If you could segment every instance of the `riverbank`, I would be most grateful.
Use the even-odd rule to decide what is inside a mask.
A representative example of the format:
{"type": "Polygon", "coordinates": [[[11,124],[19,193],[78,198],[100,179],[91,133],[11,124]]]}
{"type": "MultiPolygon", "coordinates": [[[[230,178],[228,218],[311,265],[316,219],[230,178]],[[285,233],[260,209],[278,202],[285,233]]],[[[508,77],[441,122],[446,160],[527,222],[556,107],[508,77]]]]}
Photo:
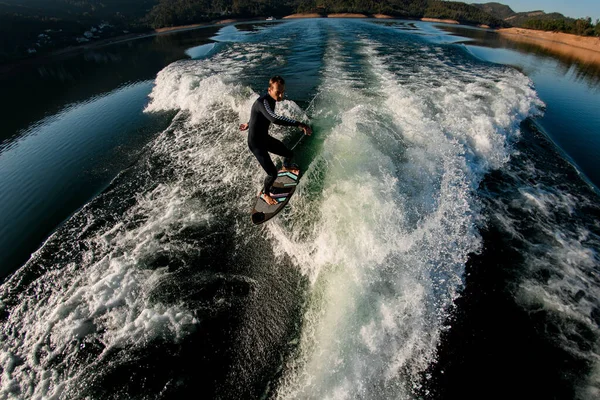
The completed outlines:
{"type": "Polygon", "coordinates": [[[376,14],[370,15],[358,13],[333,13],[325,15],[321,14],[313,13],[297,13],[299,14],[294,14],[283,17],[283,19],[311,18],[365,18],[388,19],[396,18],[390,15],[380,14],[376,14]]]}
{"type": "Polygon", "coordinates": [[[233,23],[252,21],[262,21],[266,19],[265,17],[254,17],[256,18],[236,19],[231,19],[215,20],[203,23],[171,27],[158,28],[153,31],[157,34],[170,32],[174,32],[186,30],[199,28],[200,27],[204,27],[216,25],[221,25],[233,23]]]}
{"type": "Polygon", "coordinates": [[[428,18],[421,18],[421,21],[428,22],[433,22],[451,24],[460,24],[460,22],[455,20],[447,19],[428,18]]]}
{"type": "Polygon", "coordinates": [[[502,35],[516,40],[533,39],[542,42],[546,41],[559,43],[577,47],[593,51],[600,52],[600,38],[598,37],[580,36],[572,34],[557,32],[542,31],[522,28],[503,28],[496,31],[502,35]]]}
{"type": "Polygon", "coordinates": [[[229,19],[209,21],[204,23],[161,28],[138,33],[131,33],[71,46],[35,56],[16,60],[2,65],[0,65],[0,75],[6,76],[19,71],[20,68],[38,64],[43,62],[48,59],[67,55],[78,52],[122,42],[188,30],[217,25],[223,25],[231,23],[250,21],[265,20],[264,16],[255,18],[241,19],[229,19]]]}
{"type": "Polygon", "coordinates": [[[501,36],[514,41],[537,45],[548,50],[567,56],[576,58],[587,63],[592,63],[600,65],[600,38],[596,37],[589,37],[557,32],[552,32],[518,28],[505,28],[496,30],[501,36]]]}

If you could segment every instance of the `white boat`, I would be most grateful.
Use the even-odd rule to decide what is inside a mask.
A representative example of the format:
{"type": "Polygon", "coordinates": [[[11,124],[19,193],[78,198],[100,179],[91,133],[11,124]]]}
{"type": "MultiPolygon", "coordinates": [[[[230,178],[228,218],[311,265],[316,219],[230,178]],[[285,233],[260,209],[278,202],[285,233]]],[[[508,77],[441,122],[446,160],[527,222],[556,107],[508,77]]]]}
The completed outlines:
{"type": "Polygon", "coordinates": [[[268,21],[271,21],[277,19],[271,16],[265,19],[268,21]]]}

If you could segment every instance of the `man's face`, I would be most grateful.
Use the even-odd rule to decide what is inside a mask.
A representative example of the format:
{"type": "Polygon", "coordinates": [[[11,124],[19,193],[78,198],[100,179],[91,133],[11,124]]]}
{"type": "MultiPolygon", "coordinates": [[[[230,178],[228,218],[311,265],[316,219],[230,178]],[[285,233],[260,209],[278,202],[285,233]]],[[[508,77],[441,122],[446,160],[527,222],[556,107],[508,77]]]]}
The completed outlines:
{"type": "Polygon", "coordinates": [[[276,83],[274,83],[269,87],[268,91],[269,95],[275,100],[278,101],[282,101],[283,99],[284,94],[285,90],[285,85],[276,83]]]}

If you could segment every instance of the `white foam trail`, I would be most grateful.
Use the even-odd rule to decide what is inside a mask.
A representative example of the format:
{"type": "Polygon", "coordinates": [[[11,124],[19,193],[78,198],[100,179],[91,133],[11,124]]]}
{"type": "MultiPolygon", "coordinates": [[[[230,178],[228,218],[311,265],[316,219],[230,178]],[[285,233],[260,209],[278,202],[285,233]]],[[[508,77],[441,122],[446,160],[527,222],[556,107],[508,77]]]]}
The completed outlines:
{"type": "Polygon", "coordinates": [[[469,69],[449,66],[437,58],[441,55],[428,53],[428,64],[419,65],[420,72],[404,81],[387,68],[397,61],[378,52],[376,43],[365,41],[363,49],[367,70],[363,78],[375,77],[366,93],[346,72],[339,42],[332,41],[328,47],[322,88],[314,103],[315,124],[327,127],[318,133],[325,137],[322,151],[305,174],[288,220],[272,225],[272,232],[281,250],[295,258],[313,283],[297,354],[288,364],[277,397],[285,399],[411,398],[420,381],[420,374],[435,360],[435,351],[448,311],[462,284],[461,277],[469,253],[479,251],[480,241],[476,228],[478,204],[472,193],[487,170],[502,166],[510,155],[509,140],[519,134],[518,123],[541,105],[527,77],[515,71],[480,66],[469,69]],[[430,86],[427,82],[442,76],[443,80],[440,86],[430,86]],[[317,181],[323,181],[323,193],[313,193],[317,181]],[[321,213],[318,223],[309,223],[316,209],[321,213]]]}
{"type": "MultiPolygon", "coordinates": [[[[264,175],[253,155],[248,151],[246,133],[238,131],[239,123],[249,121],[251,106],[259,95],[252,90],[239,84],[238,74],[244,69],[243,64],[237,62],[234,66],[226,65],[225,60],[236,59],[241,52],[248,60],[257,57],[270,57],[269,53],[264,53],[264,45],[238,45],[232,50],[225,51],[208,60],[172,64],[159,73],[147,112],[179,110],[183,123],[170,131],[169,136],[155,144],[155,150],[172,159],[173,166],[179,171],[190,171],[190,175],[205,183],[194,189],[209,192],[218,188],[222,191],[224,182],[231,189],[236,185],[247,190],[240,192],[239,206],[244,209],[249,204],[264,175]],[[173,142],[178,143],[174,151],[173,142]],[[233,165],[241,168],[227,168],[233,165]]],[[[301,120],[307,120],[298,105],[290,101],[286,100],[278,104],[277,109],[278,114],[301,120]]],[[[282,139],[291,131],[274,126],[271,130],[271,135],[282,139]]]]}
{"type": "MultiPolygon", "coordinates": [[[[158,337],[168,337],[177,342],[197,322],[192,314],[180,305],[167,306],[150,300],[149,296],[156,280],[166,273],[165,269],[149,270],[141,268],[143,261],[169,245],[160,240],[161,232],[168,232],[175,226],[183,228],[208,223],[209,215],[195,215],[175,196],[159,196],[161,192],[168,191],[167,187],[158,187],[142,199],[124,216],[124,220],[85,242],[87,249],[80,264],[71,263],[61,268],[51,269],[34,282],[26,292],[19,295],[18,302],[3,325],[3,338],[0,355],[4,373],[0,393],[5,398],[15,397],[38,399],[74,396],[73,388],[88,370],[71,367],[78,365],[79,353],[85,346],[100,343],[103,349],[95,362],[99,362],[114,349],[140,346],[158,337]],[[133,230],[124,221],[131,221],[143,213],[147,219],[133,230]]],[[[2,287],[2,299],[10,294],[10,287],[18,283],[18,273],[2,287]]]]}

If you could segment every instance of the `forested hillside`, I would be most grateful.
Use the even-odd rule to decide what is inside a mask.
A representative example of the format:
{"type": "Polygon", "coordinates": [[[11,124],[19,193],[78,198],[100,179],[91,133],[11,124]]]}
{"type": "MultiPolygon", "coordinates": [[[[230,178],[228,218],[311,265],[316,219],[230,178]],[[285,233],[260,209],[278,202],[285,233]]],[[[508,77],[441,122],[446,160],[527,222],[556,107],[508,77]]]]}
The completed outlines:
{"type": "Polygon", "coordinates": [[[505,22],[492,16],[478,8],[464,3],[457,2],[418,0],[389,0],[385,1],[363,0],[247,0],[160,0],[148,15],[145,20],[151,27],[156,28],[186,24],[205,19],[210,19],[220,17],[283,16],[295,13],[317,13],[325,15],[329,13],[355,13],[374,14],[381,13],[399,17],[418,18],[426,17],[435,18],[455,19],[463,23],[480,24],[486,24],[492,26],[508,26],[505,22]]]}
{"type": "Polygon", "coordinates": [[[143,20],[156,4],[156,0],[52,0],[0,0],[0,11],[0,63],[31,56],[43,54],[68,47],[135,32],[142,32],[151,29],[143,20]]]}
{"type": "Polygon", "coordinates": [[[533,29],[568,33],[585,36],[600,36],[600,24],[598,20],[594,23],[590,17],[576,19],[565,16],[559,13],[546,13],[540,10],[516,13],[508,6],[499,3],[491,2],[493,3],[472,4],[483,11],[499,19],[501,19],[512,26],[533,29]]]}

